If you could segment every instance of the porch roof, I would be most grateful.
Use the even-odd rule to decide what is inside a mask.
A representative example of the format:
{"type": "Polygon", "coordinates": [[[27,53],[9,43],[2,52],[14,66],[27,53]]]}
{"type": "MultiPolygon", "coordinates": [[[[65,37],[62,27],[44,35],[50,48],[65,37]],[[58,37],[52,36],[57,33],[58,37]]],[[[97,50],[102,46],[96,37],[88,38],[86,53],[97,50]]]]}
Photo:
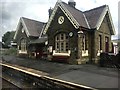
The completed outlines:
{"type": "Polygon", "coordinates": [[[30,42],[29,44],[44,44],[47,40],[47,38],[45,37],[41,37],[43,38],[40,38],[30,42]]]}

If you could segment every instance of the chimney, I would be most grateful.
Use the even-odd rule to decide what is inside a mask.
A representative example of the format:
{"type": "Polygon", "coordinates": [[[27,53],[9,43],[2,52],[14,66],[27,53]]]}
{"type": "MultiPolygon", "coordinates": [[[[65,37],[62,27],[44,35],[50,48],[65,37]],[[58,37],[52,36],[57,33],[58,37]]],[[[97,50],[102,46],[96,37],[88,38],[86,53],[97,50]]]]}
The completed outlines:
{"type": "Polygon", "coordinates": [[[68,2],[68,6],[69,4],[70,6],[75,8],[76,4],[77,3],[73,0],[69,0],[68,2]]]}
{"type": "Polygon", "coordinates": [[[49,15],[49,19],[52,13],[53,10],[50,6],[50,9],[48,11],[49,15]]]}

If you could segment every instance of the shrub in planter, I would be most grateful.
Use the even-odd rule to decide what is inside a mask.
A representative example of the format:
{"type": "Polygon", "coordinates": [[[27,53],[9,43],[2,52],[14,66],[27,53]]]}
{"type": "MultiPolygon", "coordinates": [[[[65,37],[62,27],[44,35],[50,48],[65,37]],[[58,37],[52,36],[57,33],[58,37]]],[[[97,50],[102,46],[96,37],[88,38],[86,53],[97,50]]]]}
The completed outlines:
{"type": "Polygon", "coordinates": [[[119,52],[116,56],[116,61],[119,68],[120,68],[120,50],[119,52]]]}
{"type": "Polygon", "coordinates": [[[104,67],[106,63],[108,54],[104,52],[100,54],[100,58],[99,63],[101,67],[104,67]]]}

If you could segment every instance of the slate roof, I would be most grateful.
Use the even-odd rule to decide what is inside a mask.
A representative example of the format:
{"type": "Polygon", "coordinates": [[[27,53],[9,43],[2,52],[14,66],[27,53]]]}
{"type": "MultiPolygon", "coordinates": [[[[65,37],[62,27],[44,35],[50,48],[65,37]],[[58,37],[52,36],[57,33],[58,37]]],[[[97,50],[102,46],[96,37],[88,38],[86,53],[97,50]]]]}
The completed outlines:
{"type": "Polygon", "coordinates": [[[84,13],[81,11],[77,9],[72,7],[64,2],[62,2],[63,4],[72,15],[76,20],[79,24],[80,26],[88,28],[90,27],[88,26],[84,16],[84,13]]]}
{"type": "Polygon", "coordinates": [[[96,25],[100,18],[100,17],[104,10],[107,6],[108,5],[104,5],[90,10],[86,11],[84,11],[84,12],[72,7],[64,2],[61,3],[65,6],[65,9],[66,7],[68,11],[69,11],[79,24],[81,26],[86,28],[90,28],[91,29],[96,28],[96,25]]]}
{"type": "Polygon", "coordinates": [[[91,28],[97,28],[95,27],[97,23],[98,22],[101,15],[103,11],[106,7],[106,5],[104,5],[90,10],[88,11],[83,12],[85,15],[89,24],[91,28]]]}
{"type": "Polygon", "coordinates": [[[30,36],[34,36],[39,37],[41,32],[42,32],[43,27],[45,24],[45,23],[34,20],[23,17],[22,18],[27,28],[30,35],[30,36]]]}
{"type": "Polygon", "coordinates": [[[47,38],[43,37],[40,38],[30,42],[30,44],[40,44],[45,43],[46,40],[47,42],[47,38]]]}

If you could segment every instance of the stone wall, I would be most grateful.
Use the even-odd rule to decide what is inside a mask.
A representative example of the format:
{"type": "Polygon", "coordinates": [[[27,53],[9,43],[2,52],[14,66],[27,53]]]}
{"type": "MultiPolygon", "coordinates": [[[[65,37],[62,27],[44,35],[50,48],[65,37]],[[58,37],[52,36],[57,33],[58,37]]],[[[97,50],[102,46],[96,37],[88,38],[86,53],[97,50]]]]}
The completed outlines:
{"type": "Polygon", "coordinates": [[[106,52],[106,49],[105,42],[106,44],[105,39],[107,36],[109,38],[108,42],[109,40],[109,48],[108,46],[109,50],[108,52],[111,52],[112,50],[111,40],[111,36],[110,29],[106,20],[106,18],[105,18],[102,23],[98,31],[97,29],[95,32],[95,37],[94,35],[95,39],[95,45],[94,49],[95,51],[93,57],[94,59],[92,60],[95,60],[95,63],[98,63],[100,53],[99,55],[97,55],[98,53],[99,45],[98,40],[99,42],[99,35],[101,35],[102,41],[102,51],[100,52],[106,52]]]}
{"type": "Polygon", "coordinates": [[[69,63],[74,63],[76,59],[77,55],[77,44],[78,46],[77,39],[77,30],[76,30],[68,19],[60,9],[58,8],[59,9],[54,18],[52,22],[51,21],[51,26],[49,28],[47,32],[48,38],[48,47],[51,46],[53,47],[53,50],[55,50],[55,36],[60,33],[64,33],[68,35],[69,37],[69,48],[71,52],[69,60],[69,63]],[[58,18],[61,16],[65,17],[64,18],[64,22],[61,24],[58,23],[58,18]],[[74,34],[71,36],[68,34],[70,33],[72,32],[74,34]]]}

